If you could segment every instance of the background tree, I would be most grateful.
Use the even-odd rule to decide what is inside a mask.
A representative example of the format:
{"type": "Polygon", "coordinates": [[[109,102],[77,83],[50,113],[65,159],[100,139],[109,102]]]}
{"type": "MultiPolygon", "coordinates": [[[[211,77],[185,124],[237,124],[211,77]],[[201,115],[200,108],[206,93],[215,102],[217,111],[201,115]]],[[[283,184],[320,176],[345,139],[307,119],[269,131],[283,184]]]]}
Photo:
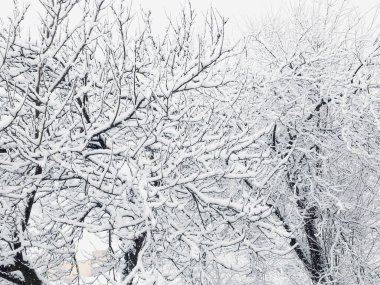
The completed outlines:
{"type": "Polygon", "coordinates": [[[294,148],[282,173],[282,178],[271,185],[272,197],[276,215],[288,231],[296,233],[290,243],[315,284],[374,284],[378,282],[378,213],[373,210],[377,207],[379,130],[377,125],[376,108],[378,86],[375,81],[379,48],[374,26],[364,32],[366,23],[360,18],[342,1],[333,5],[327,2],[317,2],[307,7],[297,6],[289,19],[268,21],[251,36],[251,62],[253,66],[253,102],[260,103],[262,120],[267,121],[276,117],[275,126],[272,131],[272,154],[280,159],[294,148]]]}

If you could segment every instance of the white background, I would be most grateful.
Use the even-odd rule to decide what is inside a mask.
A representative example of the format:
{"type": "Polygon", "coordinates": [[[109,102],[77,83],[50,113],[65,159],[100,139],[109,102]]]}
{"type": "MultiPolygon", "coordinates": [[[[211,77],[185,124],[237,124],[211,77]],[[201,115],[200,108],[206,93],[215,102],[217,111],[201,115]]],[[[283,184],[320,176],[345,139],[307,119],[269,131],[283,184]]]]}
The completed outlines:
{"type": "MultiPolygon", "coordinates": [[[[289,12],[294,5],[307,5],[318,2],[315,0],[190,0],[191,5],[196,11],[200,15],[206,12],[208,8],[212,7],[217,9],[223,16],[229,18],[228,33],[230,37],[236,38],[247,32],[254,23],[259,21],[268,14],[275,17],[283,15],[289,12]]],[[[166,25],[168,16],[176,16],[182,7],[188,2],[184,0],[126,0],[123,2],[127,5],[132,4],[133,9],[143,8],[145,10],[151,10],[154,28],[159,32],[163,30],[166,25]]],[[[369,13],[372,15],[376,7],[380,6],[380,0],[347,0],[350,6],[355,7],[359,14],[369,13]]],[[[30,28],[33,34],[35,32],[34,28],[38,22],[38,0],[18,0],[19,4],[28,3],[32,4],[28,16],[25,20],[26,26],[30,28]]],[[[12,14],[13,0],[0,0],[0,19],[12,14]]],[[[328,0],[331,2],[337,2],[333,0],[328,0]]]]}

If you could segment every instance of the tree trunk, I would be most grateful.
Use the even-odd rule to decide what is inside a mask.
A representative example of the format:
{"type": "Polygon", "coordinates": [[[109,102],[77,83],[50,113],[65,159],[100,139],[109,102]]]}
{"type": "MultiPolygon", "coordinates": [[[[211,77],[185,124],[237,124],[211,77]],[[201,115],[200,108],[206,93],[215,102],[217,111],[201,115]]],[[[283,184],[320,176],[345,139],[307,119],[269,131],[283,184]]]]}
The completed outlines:
{"type": "MultiPolygon", "coordinates": [[[[137,264],[138,260],[138,255],[142,248],[146,237],[146,233],[144,233],[137,237],[134,241],[135,245],[134,249],[131,250],[126,253],[125,252],[124,259],[126,264],[124,270],[123,268],[123,273],[124,277],[126,277],[130,274],[137,264]]],[[[132,285],[132,281],[131,280],[128,284],[128,285],[132,285]]]]}
{"type": "Polygon", "coordinates": [[[308,270],[311,276],[312,281],[316,284],[325,284],[327,281],[325,276],[326,266],[324,259],[324,254],[322,245],[317,236],[317,229],[316,225],[318,214],[318,209],[316,206],[308,207],[303,202],[299,200],[297,203],[300,209],[305,211],[305,214],[303,218],[304,222],[304,230],[306,235],[310,257],[309,267],[308,270]]]}

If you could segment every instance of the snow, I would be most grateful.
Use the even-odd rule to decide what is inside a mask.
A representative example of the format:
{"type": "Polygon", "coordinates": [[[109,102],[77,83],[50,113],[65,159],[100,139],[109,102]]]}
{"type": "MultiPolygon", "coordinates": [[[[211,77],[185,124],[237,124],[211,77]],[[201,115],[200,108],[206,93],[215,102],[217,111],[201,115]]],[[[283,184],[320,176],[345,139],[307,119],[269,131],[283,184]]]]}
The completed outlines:
{"type": "MultiPolygon", "coordinates": [[[[0,72],[0,273],[8,266],[22,278],[26,271],[15,263],[15,258],[21,258],[46,283],[92,282],[96,284],[179,284],[185,282],[197,284],[291,284],[293,278],[306,285],[312,280],[311,260],[320,256],[326,261],[320,274],[330,274],[339,283],[345,284],[356,279],[353,272],[360,267],[364,282],[377,284],[378,278],[371,274],[378,258],[378,214],[379,118],[377,86],[379,49],[375,34],[356,38],[342,36],[348,16],[333,7],[327,13],[318,13],[327,7],[317,5],[314,12],[306,10],[283,23],[276,21],[260,26],[246,40],[227,47],[223,19],[218,13],[207,13],[204,34],[191,25],[193,15],[189,9],[169,27],[165,38],[154,34],[146,14],[131,14],[117,5],[100,7],[87,2],[80,6],[74,1],[66,1],[60,11],[60,1],[47,2],[52,11],[68,12],[72,3],[74,9],[84,9],[85,18],[73,29],[60,24],[54,38],[52,33],[59,20],[45,17],[51,34],[30,40],[17,33],[0,72]],[[87,278],[80,272],[77,280],[77,265],[91,267],[87,278]],[[142,21],[139,30],[133,28],[137,21],[142,21]],[[312,248],[311,239],[320,250],[312,248]],[[20,58],[21,46],[25,56],[20,58]]],[[[0,31],[3,39],[10,37],[6,28],[0,31]]],[[[0,43],[0,51],[3,55],[8,46],[0,43]]]]}

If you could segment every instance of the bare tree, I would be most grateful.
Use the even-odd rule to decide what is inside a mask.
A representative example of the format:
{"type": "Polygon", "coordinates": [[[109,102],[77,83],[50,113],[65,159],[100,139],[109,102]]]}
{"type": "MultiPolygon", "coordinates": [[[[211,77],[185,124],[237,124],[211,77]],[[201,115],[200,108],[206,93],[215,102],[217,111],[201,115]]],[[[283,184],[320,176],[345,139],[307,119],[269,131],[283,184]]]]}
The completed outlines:
{"type": "Polygon", "coordinates": [[[272,184],[274,212],[286,230],[296,234],[289,241],[315,284],[375,284],[378,279],[378,225],[376,215],[378,188],[378,168],[379,130],[373,110],[378,86],[375,80],[379,48],[377,39],[367,31],[363,32],[364,22],[343,1],[334,5],[326,2],[318,2],[308,7],[298,7],[289,19],[275,20],[265,23],[251,38],[251,62],[254,67],[254,100],[262,105],[261,121],[277,118],[272,134],[273,155],[281,159],[292,151],[283,173],[282,179],[272,184]]]}
{"type": "Polygon", "coordinates": [[[228,47],[225,37],[226,20],[213,9],[200,21],[189,3],[179,16],[171,19],[164,33],[156,35],[152,29],[150,13],[135,11],[121,1],[91,0],[41,0],[39,35],[24,38],[23,21],[28,8],[15,8],[14,16],[4,23],[0,32],[0,278],[15,284],[44,284],[65,279],[67,283],[80,283],[78,255],[85,232],[100,236],[109,248],[97,262],[92,281],[126,285],[143,280],[197,284],[217,284],[229,280],[236,283],[259,282],[260,264],[281,263],[281,256],[293,257],[291,274],[302,276],[301,263],[313,284],[375,284],[379,281],[378,262],[378,187],[380,107],[377,91],[379,44],[377,38],[361,31],[362,23],[343,5],[317,4],[297,10],[288,22],[266,22],[245,41],[228,47]]]}
{"type": "Polygon", "coordinates": [[[95,277],[119,284],[131,284],[135,277],[147,278],[152,269],[168,280],[191,277],[189,282],[206,282],[210,277],[208,268],[216,264],[242,274],[251,272],[252,253],[274,250],[282,246],[265,243],[273,235],[290,236],[271,219],[272,208],[258,189],[264,188],[286,159],[274,163],[266,139],[273,128],[273,123],[259,125],[243,120],[240,107],[244,97],[245,78],[239,69],[242,46],[225,47],[224,19],[212,9],[206,17],[203,33],[195,29],[195,14],[191,8],[185,9],[176,22],[173,18],[163,38],[152,33],[149,13],[134,13],[120,2],[96,1],[40,1],[42,8],[39,38],[24,39],[21,35],[22,23],[26,10],[15,10],[15,16],[1,31],[0,107],[1,235],[0,277],[16,284],[42,284],[74,275],[70,282],[79,282],[77,257],[78,247],[84,231],[107,237],[109,247],[95,277]],[[225,261],[227,252],[235,256],[245,255],[244,265],[225,261]],[[82,19],[76,26],[69,23],[79,11],[82,19]]]}

